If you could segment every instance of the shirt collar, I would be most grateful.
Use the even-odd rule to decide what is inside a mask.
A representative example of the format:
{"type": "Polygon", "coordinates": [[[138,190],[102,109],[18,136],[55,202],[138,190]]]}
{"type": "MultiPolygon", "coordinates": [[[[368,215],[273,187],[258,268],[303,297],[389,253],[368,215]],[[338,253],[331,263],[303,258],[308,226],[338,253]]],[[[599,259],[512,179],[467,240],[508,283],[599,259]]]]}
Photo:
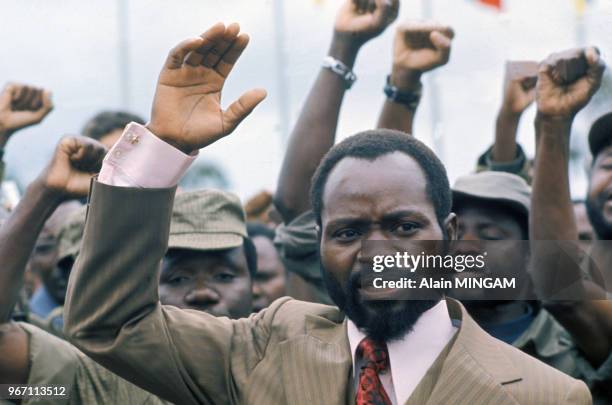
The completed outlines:
{"type": "MultiPolygon", "coordinates": [[[[406,402],[427,371],[458,329],[452,324],[445,299],[422,314],[413,327],[412,331],[402,337],[387,344],[389,354],[391,374],[397,403],[402,404],[406,402]]],[[[356,351],[359,344],[366,335],[349,319],[347,323],[347,331],[353,362],[353,375],[357,376],[355,368],[356,360],[356,351]]]]}

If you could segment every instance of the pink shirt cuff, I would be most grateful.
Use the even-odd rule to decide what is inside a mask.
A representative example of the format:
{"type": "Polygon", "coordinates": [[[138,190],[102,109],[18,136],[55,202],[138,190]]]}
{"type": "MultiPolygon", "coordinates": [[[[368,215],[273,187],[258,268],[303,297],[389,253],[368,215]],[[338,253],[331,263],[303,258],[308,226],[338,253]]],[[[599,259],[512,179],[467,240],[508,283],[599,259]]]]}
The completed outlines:
{"type": "Polygon", "coordinates": [[[113,186],[147,188],[168,188],[176,186],[191,164],[197,158],[197,153],[193,155],[187,155],[159,138],[143,126],[132,122],[125,129],[121,137],[111,149],[105,158],[98,178],[99,182],[113,186]]]}

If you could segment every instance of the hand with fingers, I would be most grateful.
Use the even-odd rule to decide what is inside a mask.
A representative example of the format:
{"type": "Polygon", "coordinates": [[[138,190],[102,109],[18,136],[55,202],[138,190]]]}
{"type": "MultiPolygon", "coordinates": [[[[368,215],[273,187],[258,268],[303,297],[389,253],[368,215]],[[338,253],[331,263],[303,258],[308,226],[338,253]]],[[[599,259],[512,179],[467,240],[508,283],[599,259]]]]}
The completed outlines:
{"type": "Polygon", "coordinates": [[[536,99],[539,119],[571,121],[580,110],[586,106],[601,84],[603,73],[605,69],[605,64],[601,58],[598,50],[593,47],[582,49],[576,49],[550,55],[545,61],[540,64],[536,89],[536,99]]]}
{"type": "Polygon", "coordinates": [[[450,27],[431,22],[409,22],[400,25],[397,29],[394,41],[393,64],[391,78],[391,84],[399,88],[409,88],[418,83],[422,74],[444,65],[449,61],[452,41],[454,37],[454,30],[450,27]]]}
{"type": "Polygon", "coordinates": [[[221,108],[221,94],[226,80],[248,43],[250,38],[245,34],[241,34],[239,24],[225,25],[219,22],[200,36],[185,40],[171,50],[159,77],[152,108],[151,119],[147,126],[150,131],[163,140],[188,154],[206,146],[231,133],[253,110],[266,96],[265,90],[255,89],[248,91],[225,110],[221,108]]]}
{"type": "Polygon", "coordinates": [[[51,99],[51,93],[47,90],[26,85],[10,83],[6,85],[0,94],[0,147],[4,146],[12,134],[19,130],[38,123],[42,121],[49,112],[54,108],[51,99]]]}
{"type": "Polygon", "coordinates": [[[62,200],[87,196],[92,176],[100,170],[107,151],[102,144],[90,138],[79,136],[62,137],[57,146],[51,161],[39,176],[38,179],[46,189],[54,193],[62,200]]]}
{"type": "Polygon", "coordinates": [[[537,81],[538,69],[538,63],[531,61],[508,61],[505,68],[503,100],[501,111],[509,115],[520,115],[532,104],[535,99],[535,90],[537,81]]]}
{"type": "Polygon", "coordinates": [[[399,0],[346,0],[342,5],[337,15],[335,25],[335,36],[341,39],[346,40],[358,47],[381,34],[389,25],[395,21],[398,15],[400,3],[399,0]]]}

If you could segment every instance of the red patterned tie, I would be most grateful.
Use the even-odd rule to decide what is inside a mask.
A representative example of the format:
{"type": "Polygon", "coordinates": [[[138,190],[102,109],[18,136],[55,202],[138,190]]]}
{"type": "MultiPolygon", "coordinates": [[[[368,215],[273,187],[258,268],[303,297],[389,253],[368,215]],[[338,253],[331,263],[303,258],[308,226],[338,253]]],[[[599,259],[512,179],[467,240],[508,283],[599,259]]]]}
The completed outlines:
{"type": "Polygon", "coordinates": [[[360,372],[356,398],[356,405],[391,405],[392,403],[385,391],[378,374],[387,370],[389,366],[388,353],[386,344],[377,342],[371,339],[366,337],[360,343],[357,349],[357,359],[360,356],[364,364],[361,368],[360,372]]]}

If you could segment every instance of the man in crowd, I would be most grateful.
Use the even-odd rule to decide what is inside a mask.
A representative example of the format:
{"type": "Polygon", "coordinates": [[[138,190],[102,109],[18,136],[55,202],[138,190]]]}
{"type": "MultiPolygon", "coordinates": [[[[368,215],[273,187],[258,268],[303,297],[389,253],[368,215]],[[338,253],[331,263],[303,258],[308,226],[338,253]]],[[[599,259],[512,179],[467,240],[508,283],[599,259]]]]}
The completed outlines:
{"type": "MultiPolygon", "coordinates": [[[[276,243],[292,281],[288,286],[288,295],[299,299],[330,304],[330,300],[325,291],[320,271],[315,223],[308,197],[311,179],[319,162],[334,143],[339,115],[344,95],[352,82],[351,76],[338,74],[328,68],[328,58],[341,62],[347,73],[352,71],[358,52],[365,43],[381,34],[397,15],[399,2],[391,2],[392,6],[384,19],[373,20],[370,13],[354,12],[351,2],[345,2],[337,15],[329,54],[305,102],[304,106],[291,135],[276,189],[275,204],[284,222],[277,229],[276,243]]],[[[412,23],[400,24],[395,33],[391,71],[384,88],[386,97],[378,124],[378,128],[400,129],[411,134],[413,119],[420,100],[423,87],[421,81],[424,74],[447,63],[450,57],[450,46],[454,33],[450,27],[432,23],[412,23]]]]}
{"type": "MultiPolygon", "coordinates": [[[[224,81],[249,41],[236,24],[217,24],[199,37],[187,39],[171,50],[160,75],[148,126],[130,126],[108,156],[93,187],[82,252],[70,279],[65,329],[71,341],[104,366],[167,400],[179,403],[307,403],[344,404],[355,399],[356,403],[444,403],[467,404],[482,402],[538,404],[590,403],[586,386],[484,333],[455,300],[411,301],[368,301],[371,290],[360,287],[358,267],[372,260],[360,253],[362,240],[399,240],[408,241],[456,239],[456,217],[451,212],[451,192],[443,165],[424,144],[402,133],[388,130],[369,131],[350,138],[331,149],[316,171],[311,194],[314,216],[320,228],[320,249],[322,272],[330,294],[339,309],[282,298],[251,318],[233,321],[160,304],[155,279],[159,261],[164,255],[175,186],[198,150],[229,134],[266,97],[263,90],[250,90],[226,110],[219,108],[224,81]],[[103,306],[86,305],[92,301],[104,302],[103,306]],[[121,200],[121,211],[114,209],[121,200]]],[[[374,10],[359,10],[359,3],[346,2],[356,15],[366,13],[370,20],[385,19],[391,3],[377,0],[374,10]]]]}
{"type": "MultiPolygon", "coordinates": [[[[531,235],[533,268],[538,271],[534,276],[535,285],[541,293],[550,296],[560,288],[569,288],[575,279],[580,280],[579,289],[569,289],[573,293],[566,302],[552,299],[545,303],[546,307],[569,332],[589,363],[597,370],[592,387],[594,395],[600,394],[612,397],[610,387],[612,340],[612,306],[609,300],[589,300],[593,286],[591,280],[581,280],[581,268],[575,265],[581,262],[584,253],[578,246],[578,234],[569,187],[569,146],[571,127],[575,116],[584,106],[599,85],[604,67],[596,48],[590,48],[585,51],[573,51],[565,55],[552,55],[540,69],[537,88],[536,150],[530,230],[531,235]],[[588,75],[578,78],[552,74],[557,60],[564,57],[573,60],[575,64],[585,63],[589,66],[588,75]],[[550,242],[544,243],[536,241],[560,241],[561,252],[550,242]],[[553,285],[549,280],[560,280],[563,285],[553,285]]],[[[589,266],[590,277],[603,277],[603,293],[610,293],[610,251],[606,241],[612,238],[612,222],[609,218],[610,158],[612,134],[610,124],[612,115],[608,114],[595,121],[589,134],[589,143],[593,159],[590,171],[586,207],[596,238],[587,258],[596,266],[589,266]]]]}
{"type": "Polygon", "coordinates": [[[258,312],[264,308],[268,307],[273,301],[286,295],[287,274],[274,243],[275,231],[268,226],[257,222],[252,222],[247,225],[248,234],[255,246],[257,253],[257,271],[254,276],[253,283],[253,311],[258,312]]]}
{"type": "Polygon", "coordinates": [[[33,293],[28,303],[28,317],[37,319],[39,323],[49,324],[56,323],[60,331],[63,325],[61,319],[61,308],[64,302],[70,268],[61,268],[57,266],[59,259],[59,237],[62,229],[71,216],[82,209],[82,205],[73,199],[62,203],[54,210],[44,225],[37,239],[33,249],[26,247],[31,252],[26,271],[33,276],[40,278],[40,283],[33,293]]]}
{"type": "MultiPolygon", "coordinates": [[[[531,301],[535,294],[527,272],[529,262],[528,231],[531,191],[525,180],[516,175],[499,172],[482,172],[460,177],[453,187],[453,210],[458,216],[458,239],[462,241],[478,241],[473,248],[487,251],[487,264],[497,277],[514,277],[517,281],[528,280],[522,287],[523,296],[517,295],[515,301],[501,300],[495,290],[477,289],[472,296],[473,300],[464,302],[469,313],[491,335],[512,345],[568,375],[581,379],[591,386],[602,381],[611,382],[612,375],[591,364],[565,328],[537,301],[531,301]]],[[[603,393],[594,391],[595,403],[610,403],[610,397],[603,393]]],[[[460,250],[470,248],[459,243],[460,250]]]]}
{"type": "Polygon", "coordinates": [[[236,319],[248,316],[252,311],[252,294],[253,280],[256,274],[258,257],[254,243],[247,235],[245,213],[237,196],[225,192],[211,190],[180,193],[176,196],[171,221],[168,250],[162,262],[159,284],[159,294],[161,302],[165,305],[172,305],[178,308],[200,310],[216,316],[225,316],[236,319]]]}
{"type": "MultiPolygon", "coordinates": [[[[91,173],[97,170],[106,151],[101,145],[81,137],[63,139],[56,152],[53,162],[29,188],[21,203],[0,232],[0,260],[3,264],[1,290],[4,299],[0,304],[0,312],[4,314],[0,324],[0,381],[20,384],[59,384],[68,388],[66,403],[107,404],[127,403],[134,404],[151,404],[164,403],[159,398],[129,383],[98,365],[71,345],[49,334],[45,330],[61,336],[61,325],[42,323],[30,313],[27,322],[11,322],[9,315],[14,304],[25,262],[33,245],[41,225],[62,201],[87,194],[91,173]],[[63,178],[74,180],[58,181],[63,178]]],[[[218,316],[243,317],[251,314],[251,275],[255,272],[256,260],[255,248],[246,235],[245,216],[237,196],[215,190],[179,194],[173,212],[169,250],[163,261],[159,284],[159,293],[164,303],[186,309],[205,311],[218,316]]],[[[60,232],[56,267],[68,274],[80,250],[86,211],[82,209],[70,216],[60,232]]],[[[58,399],[49,399],[53,404],[58,399]]]]}

